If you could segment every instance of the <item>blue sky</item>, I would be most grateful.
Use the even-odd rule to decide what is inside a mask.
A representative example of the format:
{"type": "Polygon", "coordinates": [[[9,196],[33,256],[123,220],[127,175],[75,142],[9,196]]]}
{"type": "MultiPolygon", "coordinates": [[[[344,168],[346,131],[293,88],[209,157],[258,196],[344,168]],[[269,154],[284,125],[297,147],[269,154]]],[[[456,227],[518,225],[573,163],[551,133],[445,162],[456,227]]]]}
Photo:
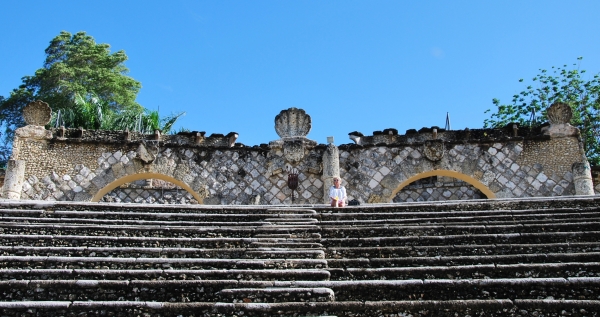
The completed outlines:
{"type": "Polygon", "coordinates": [[[445,125],[446,112],[450,113],[451,129],[480,128],[494,97],[509,103],[512,95],[522,90],[539,69],[576,63],[579,56],[584,56],[580,66],[591,76],[600,72],[600,24],[597,19],[600,1],[350,1],[151,1],[104,0],[72,1],[0,0],[2,49],[0,55],[0,95],[6,96],[21,83],[21,76],[32,75],[42,64],[49,41],[63,30],[73,33],[85,31],[100,43],[109,43],[112,51],[124,50],[128,56],[129,75],[143,84],[137,101],[148,109],[159,109],[162,115],[185,111],[176,128],[225,134],[234,131],[240,134],[238,141],[250,146],[278,139],[274,126],[274,117],[282,110],[292,107],[303,108],[312,118],[313,126],[308,138],[325,144],[327,136],[334,136],[336,144],[352,143],[347,134],[356,130],[370,136],[373,131],[394,128],[403,133],[408,129],[445,125]]]}

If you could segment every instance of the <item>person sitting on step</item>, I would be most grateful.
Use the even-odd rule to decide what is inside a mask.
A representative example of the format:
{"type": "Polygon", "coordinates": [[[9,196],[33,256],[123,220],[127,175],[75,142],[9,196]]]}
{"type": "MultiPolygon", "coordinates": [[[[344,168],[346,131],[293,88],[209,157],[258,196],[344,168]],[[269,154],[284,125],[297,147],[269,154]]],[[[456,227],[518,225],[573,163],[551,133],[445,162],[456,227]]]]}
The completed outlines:
{"type": "Polygon", "coordinates": [[[333,180],[333,184],[330,188],[329,192],[330,202],[332,207],[344,207],[347,199],[346,191],[345,187],[341,185],[341,181],[339,177],[334,177],[333,180]]]}

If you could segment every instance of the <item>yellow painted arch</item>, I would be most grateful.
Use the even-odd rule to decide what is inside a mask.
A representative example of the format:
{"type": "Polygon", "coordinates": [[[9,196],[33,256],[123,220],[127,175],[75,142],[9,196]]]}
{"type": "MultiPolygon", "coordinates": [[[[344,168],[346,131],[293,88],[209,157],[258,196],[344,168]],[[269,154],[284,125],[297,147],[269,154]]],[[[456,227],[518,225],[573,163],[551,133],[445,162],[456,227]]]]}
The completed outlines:
{"type": "Polygon", "coordinates": [[[95,194],[91,201],[94,202],[98,202],[101,198],[112,190],[123,184],[128,183],[142,179],[159,179],[170,182],[182,188],[191,194],[197,200],[199,204],[202,204],[203,200],[192,188],[185,183],[174,178],[166,175],[155,173],[139,173],[137,174],[132,174],[118,179],[112,182],[101,189],[95,194]]]}
{"type": "Polygon", "coordinates": [[[483,193],[488,199],[495,199],[496,197],[494,193],[486,186],[474,178],[464,174],[449,170],[432,170],[415,175],[409,178],[400,184],[393,192],[390,198],[391,201],[401,189],[415,181],[424,178],[434,176],[443,176],[456,178],[466,182],[473,186],[483,193]]]}

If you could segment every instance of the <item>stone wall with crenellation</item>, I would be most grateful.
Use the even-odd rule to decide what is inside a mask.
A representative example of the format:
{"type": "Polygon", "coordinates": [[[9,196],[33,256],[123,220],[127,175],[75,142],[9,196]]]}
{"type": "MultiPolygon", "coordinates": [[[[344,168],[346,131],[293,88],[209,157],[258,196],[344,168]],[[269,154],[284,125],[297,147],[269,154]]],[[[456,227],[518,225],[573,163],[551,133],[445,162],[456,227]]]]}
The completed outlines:
{"type": "Polygon", "coordinates": [[[409,131],[400,136],[395,129],[377,131],[370,137],[354,131],[348,135],[356,144],[332,145],[318,144],[298,132],[307,133],[308,127],[287,127],[286,124],[310,124],[310,117],[300,109],[290,108],[278,116],[275,123],[285,125],[278,129],[281,139],[256,146],[248,146],[235,142],[237,133],[215,134],[205,138],[204,132],[181,133],[176,135],[146,135],[125,131],[89,131],[59,128],[47,130],[40,126],[29,125],[17,131],[12,159],[25,162],[20,199],[166,203],[241,204],[322,204],[328,199],[324,195],[333,176],[340,176],[347,190],[349,200],[355,199],[363,203],[371,203],[444,199],[470,199],[576,195],[576,178],[571,166],[583,160],[578,134],[560,135],[537,130],[511,128],[449,131],[435,127],[409,131]],[[164,184],[153,188],[135,185],[137,180],[160,179],[164,184]],[[418,181],[435,176],[449,181],[434,182],[434,186],[418,188],[418,181]],[[298,173],[298,187],[293,192],[288,186],[288,174],[293,171],[298,173]],[[335,152],[335,160],[329,156],[335,152]],[[329,166],[334,160],[336,167],[329,166]]]}

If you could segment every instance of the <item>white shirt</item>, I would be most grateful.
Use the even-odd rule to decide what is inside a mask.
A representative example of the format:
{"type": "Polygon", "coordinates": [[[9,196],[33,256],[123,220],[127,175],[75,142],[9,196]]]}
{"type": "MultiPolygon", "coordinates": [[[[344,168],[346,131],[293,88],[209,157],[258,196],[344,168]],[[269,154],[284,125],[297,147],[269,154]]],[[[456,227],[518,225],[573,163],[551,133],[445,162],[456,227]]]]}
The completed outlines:
{"type": "Polygon", "coordinates": [[[335,186],[331,186],[329,192],[330,199],[332,199],[336,197],[338,197],[338,201],[345,201],[347,198],[346,194],[346,190],[344,186],[340,186],[340,188],[336,188],[335,186]]]}

